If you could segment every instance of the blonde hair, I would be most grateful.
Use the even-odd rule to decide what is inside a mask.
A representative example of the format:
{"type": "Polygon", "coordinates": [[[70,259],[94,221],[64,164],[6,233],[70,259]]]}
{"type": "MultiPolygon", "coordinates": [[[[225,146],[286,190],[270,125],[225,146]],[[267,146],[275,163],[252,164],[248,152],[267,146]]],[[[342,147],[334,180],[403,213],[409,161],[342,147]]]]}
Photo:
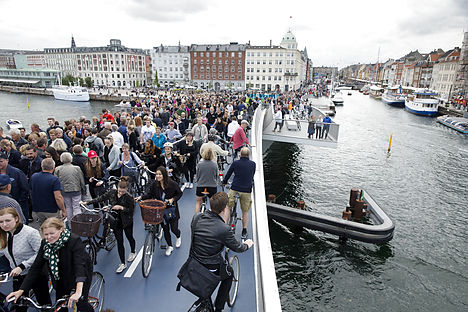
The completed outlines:
{"type": "Polygon", "coordinates": [[[52,142],[50,146],[54,147],[55,148],[57,152],[62,152],[67,150],[67,145],[63,139],[59,138],[58,138],[52,142]]]}
{"type": "Polygon", "coordinates": [[[205,149],[201,156],[205,160],[213,160],[214,158],[214,154],[211,148],[206,148],[208,149],[205,149]]]}
{"type": "Polygon", "coordinates": [[[7,139],[4,139],[0,141],[0,148],[5,149],[6,147],[10,147],[10,149],[12,149],[16,150],[16,147],[13,142],[7,139]]]}
{"type": "Polygon", "coordinates": [[[65,226],[64,222],[60,219],[56,217],[53,217],[46,219],[42,224],[40,228],[42,233],[46,228],[50,228],[52,227],[57,229],[58,230],[64,229],[65,227],[65,226]]]}
{"type": "MultiPolygon", "coordinates": [[[[12,215],[17,220],[16,222],[15,229],[21,224],[20,217],[18,213],[15,208],[9,207],[7,207],[0,210],[0,216],[2,216],[8,214],[12,215]]],[[[4,230],[0,228],[0,249],[2,249],[6,248],[7,244],[7,234],[4,230]]]]}

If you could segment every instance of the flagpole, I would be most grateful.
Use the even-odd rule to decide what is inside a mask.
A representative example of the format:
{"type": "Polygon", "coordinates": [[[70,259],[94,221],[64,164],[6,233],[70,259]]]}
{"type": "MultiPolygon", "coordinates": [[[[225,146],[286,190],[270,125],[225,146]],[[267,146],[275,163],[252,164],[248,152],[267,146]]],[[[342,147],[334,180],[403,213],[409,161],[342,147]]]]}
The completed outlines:
{"type": "Polygon", "coordinates": [[[30,108],[28,97],[27,96],[27,101],[28,111],[30,108]]]}

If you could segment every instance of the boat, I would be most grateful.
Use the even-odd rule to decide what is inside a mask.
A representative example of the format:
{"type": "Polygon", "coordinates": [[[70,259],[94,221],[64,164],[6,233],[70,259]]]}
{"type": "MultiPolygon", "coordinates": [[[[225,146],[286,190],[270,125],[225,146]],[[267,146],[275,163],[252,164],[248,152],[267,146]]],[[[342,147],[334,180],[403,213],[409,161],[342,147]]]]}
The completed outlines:
{"type": "Polygon", "coordinates": [[[384,102],[392,106],[404,108],[405,104],[406,95],[403,93],[401,87],[395,87],[389,87],[383,92],[381,100],[384,102]]]}
{"type": "Polygon", "coordinates": [[[336,87],[336,90],[351,90],[352,88],[352,86],[343,85],[339,85],[341,86],[336,87]]]}
{"type": "Polygon", "coordinates": [[[22,123],[18,120],[14,119],[8,119],[6,122],[7,125],[9,129],[16,129],[23,128],[23,127],[22,123]]]}
{"type": "Polygon", "coordinates": [[[314,107],[318,108],[321,111],[325,114],[327,114],[330,116],[334,116],[336,113],[335,105],[332,101],[327,98],[316,99],[312,98],[307,98],[307,102],[314,107]]]}
{"type": "Polygon", "coordinates": [[[437,122],[438,122],[461,133],[466,134],[468,134],[468,118],[460,117],[456,117],[445,115],[437,118],[437,122]]]}
{"type": "Polygon", "coordinates": [[[423,116],[430,116],[428,117],[436,116],[438,112],[438,105],[439,101],[436,97],[437,93],[427,89],[417,89],[412,92],[414,93],[409,94],[405,101],[405,109],[411,113],[423,116]]]}
{"type": "Polygon", "coordinates": [[[342,93],[340,91],[336,93],[332,96],[331,100],[336,106],[341,105],[345,104],[344,103],[344,101],[342,93]]]}
{"type": "Polygon", "coordinates": [[[87,88],[76,86],[54,86],[52,90],[54,95],[55,99],[60,100],[71,101],[84,102],[88,102],[90,98],[89,95],[87,88]]]}
{"type": "Polygon", "coordinates": [[[384,91],[384,89],[380,87],[373,85],[369,87],[369,95],[374,98],[377,99],[381,99],[384,91]]]}

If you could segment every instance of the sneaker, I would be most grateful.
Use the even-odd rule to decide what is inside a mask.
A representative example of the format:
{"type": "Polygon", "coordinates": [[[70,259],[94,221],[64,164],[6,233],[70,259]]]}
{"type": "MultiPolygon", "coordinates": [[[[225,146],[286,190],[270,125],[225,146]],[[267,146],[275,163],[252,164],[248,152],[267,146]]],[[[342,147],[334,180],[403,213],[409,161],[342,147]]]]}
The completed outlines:
{"type": "Polygon", "coordinates": [[[124,263],[121,263],[116,270],[116,273],[118,274],[122,273],[126,268],[128,266],[124,263]]]}
{"type": "Polygon", "coordinates": [[[136,253],[133,253],[133,252],[129,254],[127,260],[127,262],[132,262],[136,257],[136,253]]]}
{"type": "Polygon", "coordinates": [[[241,237],[242,239],[246,239],[247,237],[247,229],[244,228],[242,231],[241,237]]]}
{"type": "Polygon", "coordinates": [[[190,183],[190,189],[194,188],[193,187],[193,183],[190,183]]]}
{"type": "Polygon", "coordinates": [[[165,256],[170,256],[174,248],[172,246],[168,246],[165,253],[167,255],[165,256]]]}
{"type": "Polygon", "coordinates": [[[187,182],[184,184],[185,188],[189,188],[190,184],[191,183],[187,182]]]}
{"type": "Polygon", "coordinates": [[[176,240],[175,247],[178,248],[181,246],[181,237],[178,237],[176,240]]]}

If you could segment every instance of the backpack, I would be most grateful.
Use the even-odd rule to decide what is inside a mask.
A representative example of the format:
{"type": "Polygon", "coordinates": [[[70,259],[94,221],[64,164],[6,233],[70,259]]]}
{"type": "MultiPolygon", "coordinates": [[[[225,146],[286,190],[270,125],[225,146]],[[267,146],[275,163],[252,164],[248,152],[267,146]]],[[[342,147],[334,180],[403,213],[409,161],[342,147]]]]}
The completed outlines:
{"type": "Polygon", "coordinates": [[[89,150],[93,150],[94,151],[99,155],[100,151],[98,146],[95,143],[95,142],[97,138],[96,138],[91,142],[90,140],[88,143],[89,150]]]}

